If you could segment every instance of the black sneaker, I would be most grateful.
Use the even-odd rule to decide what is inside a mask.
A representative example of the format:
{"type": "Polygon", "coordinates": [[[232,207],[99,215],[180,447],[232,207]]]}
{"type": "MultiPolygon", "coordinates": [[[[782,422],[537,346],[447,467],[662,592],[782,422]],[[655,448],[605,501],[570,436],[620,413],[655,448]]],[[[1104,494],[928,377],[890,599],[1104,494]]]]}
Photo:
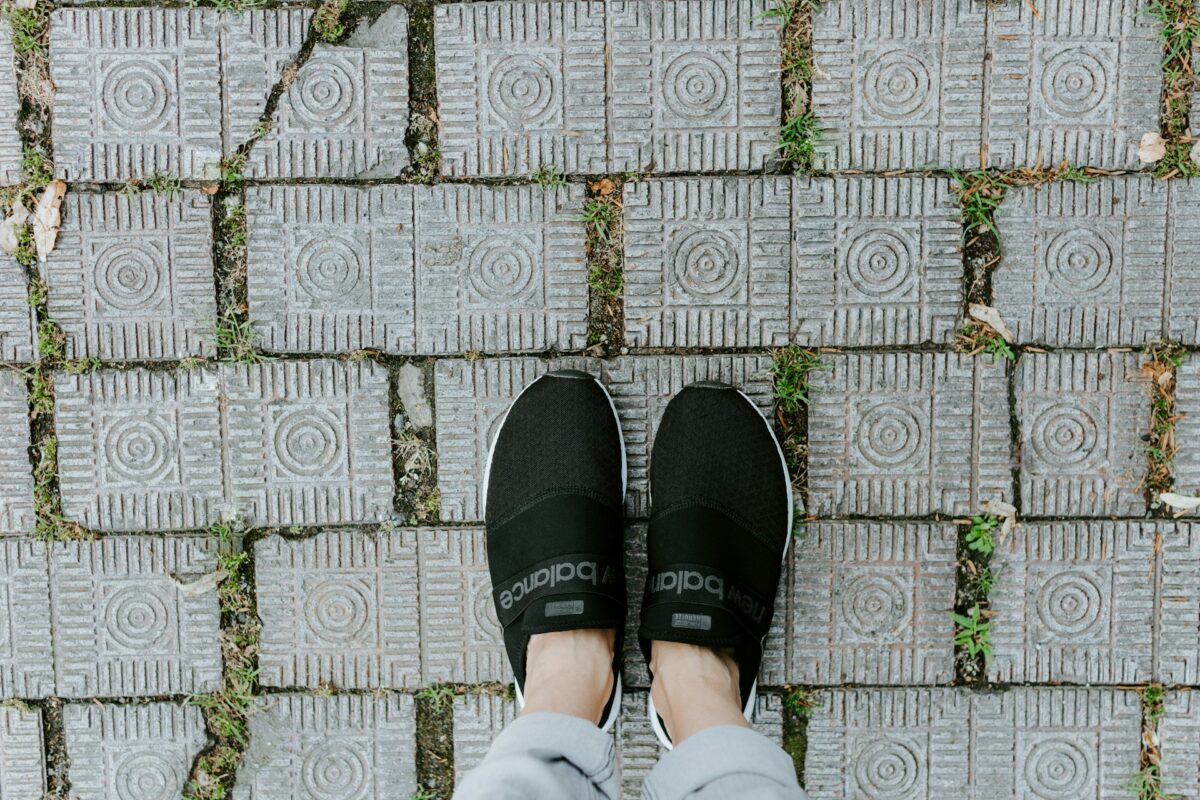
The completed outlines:
{"type": "MultiPolygon", "coordinates": [[[[731,385],[702,381],[684,388],[667,406],[654,441],[650,473],[652,512],[647,535],[648,571],[638,640],[649,665],[652,640],[680,642],[732,650],[738,663],[744,712],[749,721],[755,703],[757,678],[785,555],[791,538],[793,505],[790,478],[784,456],[770,425],[748,398],[731,385]]],[[[670,749],[671,741],[651,699],[649,706],[650,723],[662,743],[670,749]]]]}
{"type": "Polygon", "coordinates": [[[626,456],[616,411],[605,388],[591,374],[562,369],[535,380],[514,400],[503,420],[489,454],[485,477],[485,512],[488,560],[496,609],[513,672],[519,708],[524,706],[525,654],[532,634],[589,628],[615,628],[617,633],[614,651],[614,691],[603,714],[601,727],[608,730],[620,710],[622,633],[627,609],[623,563],[623,507],[626,484],[626,456]]]}

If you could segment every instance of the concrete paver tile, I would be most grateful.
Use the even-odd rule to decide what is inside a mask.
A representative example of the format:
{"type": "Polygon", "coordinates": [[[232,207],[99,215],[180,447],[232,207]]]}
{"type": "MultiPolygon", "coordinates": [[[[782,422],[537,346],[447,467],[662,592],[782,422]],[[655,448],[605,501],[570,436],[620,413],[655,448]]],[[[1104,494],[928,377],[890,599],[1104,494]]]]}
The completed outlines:
{"type": "Polygon", "coordinates": [[[997,211],[996,222],[1004,242],[1004,255],[992,275],[993,303],[1020,342],[1067,347],[1140,346],[1164,336],[1163,314],[1166,273],[1164,254],[1168,225],[1167,204],[1169,187],[1164,181],[1140,177],[1113,177],[1091,183],[1060,182],[1011,190],[997,211]]]}
{"type": "Polygon", "coordinates": [[[597,174],[607,171],[606,132],[606,4],[602,2],[498,2],[439,4],[434,10],[442,174],[454,176],[495,176],[529,174],[544,168],[562,172],[597,174]]]}
{"type": "Polygon", "coordinates": [[[256,698],[254,711],[249,717],[250,744],[240,767],[232,796],[236,800],[306,800],[310,798],[408,798],[416,792],[415,741],[415,714],[413,697],[400,694],[321,697],[302,695],[275,694],[256,698]]]}
{"type": "Polygon", "coordinates": [[[952,354],[897,353],[885,354],[824,356],[825,365],[810,374],[812,388],[809,415],[809,509],[816,514],[856,514],[912,516],[934,513],[963,514],[977,511],[984,500],[1010,498],[1012,480],[1005,367],[991,359],[952,354]]]}
{"type": "Polygon", "coordinates": [[[208,742],[203,715],[197,706],[157,702],[144,705],[67,704],[63,710],[63,724],[70,765],[71,795],[82,800],[101,800],[181,796],[196,757],[208,742]]]}
{"type": "Polygon", "coordinates": [[[982,139],[980,115],[984,91],[985,4],[976,0],[951,0],[942,3],[916,4],[903,0],[854,0],[823,5],[813,18],[813,56],[812,107],[823,132],[817,143],[816,162],[817,168],[884,170],[939,165],[960,168],[978,166],[982,139]]]}
{"type": "Polygon", "coordinates": [[[73,698],[158,696],[215,691],[221,684],[222,657],[218,637],[219,612],[216,588],[196,593],[185,592],[183,587],[218,570],[211,540],[193,538],[111,537],[95,541],[55,543],[50,550],[51,604],[57,696],[73,698]]]}
{"type": "Polygon", "coordinates": [[[58,242],[42,271],[48,284],[47,311],[66,334],[65,353],[70,358],[99,358],[106,361],[172,359],[215,355],[213,326],[217,316],[214,278],[211,203],[199,190],[188,190],[174,196],[148,192],[132,196],[120,194],[67,194],[62,207],[63,223],[58,242]]]}
{"type": "Polygon", "coordinates": [[[951,524],[893,523],[809,523],[795,544],[791,638],[791,663],[786,682],[805,685],[842,684],[948,684],[954,677],[953,627],[946,615],[954,606],[958,530],[951,524]]]}
{"type": "Polygon", "coordinates": [[[415,688],[420,678],[420,636],[418,625],[417,531],[409,529],[373,534],[344,530],[324,532],[299,541],[275,535],[255,543],[255,572],[258,613],[263,625],[260,646],[260,679],[265,686],[350,689],[415,688]]]}
{"type": "MultiPolygon", "coordinates": [[[[408,89],[407,10],[394,4],[373,21],[363,20],[344,42],[333,44],[318,42],[281,95],[271,120],[271,128],[251,149],[245,173],[254,178],[304,177],[309,178],[350,178],[395,177],[410,164],[405,139],[409,116],[408,89]]],[[[256,62],[263,58],[260,44],[283,49],[283,57],[302,40],[303,23],[254,32],[254,38],[232,37],[252,52],[247,58],[252,65],[246,69],[262,70],[256,62]],[[286,32],[288,47],[282,48],[286,32]]],[[[241,100],[235,92],[231,104],[241,100]]],[[[235,132],[244,131],[245,121],[235,132]]]]}
{"type": "Polygon", "coordinates": [[[1023,356],[1016,367],[1016,414],[1019,422],[1021,459],[1020,470],[1022,513],[1038,516],[1096,516],[1141,514],[1146,509],[1141,484],[1146,468],[1145,442],[1149,425],[1149,386],[1139,366],[1142,357],[1135,353],[1036,353],[1023,356]]]}
{"type": "Polygon", "coordinates": [[[32,708],[26,709],[5,706],[0,708],[0,785],[4,785],[6,799],[11,796],[14,800],[42,800],[46,790],[46,769],[41,710],[32,708]]]}
{"type": "Polygon", "coordinates": [[[778,146],[782,99],[777,85],[780,68],[780,37],[777,21],[764,14],[773,6],[766,0],[637,0],[608,3],[608,50],[610,57],[609,171],[705,172],[760,169],[773,161],[778,146]]]}
{"type": "Polygon", "coordinates": [[[960,206],[946,179],[898,177],[794,178],[792,212],[792,326],[797,343],[807,346],[860,346],[905,345],[948,341],[961,322],[963,283],[960,206]]]}
{"type": "Polygon", "coordinates": [[[784,178],[722,178],[640,181],[626,188],[624,199],[624,230],[625,325],[628,343],[634,346],[669,347],[779,347],[789,342],[789,252],[790,182],[784,178]]]}
{"type": "Polygon", "coordinates": [[[29,452],[30,441],[29,410],[26,381],[22,374],[12,370],[0,369],[0,439],[6,443],[0,450],[0,534],[32,532],[35,526],[34,489],[29,452]]]}
{"type": "Polygon", "coordinates": [[[1142,134],[1159,130],[1162,49],[1158,37],[1158,22],[1145,12],[1146,4],[1140,0],[1118,0],[1100,8],[1086,8],[1069,0],[1049,0],[1035,8],[1023,3],[988,7],[988,69],[984,117],[988,165],[1004,169],[1021,166],[1056,165],[1065,160],[1077,166],[1136,170],[1143,166],[1136,153],[1142,134]]]}
{"type": "MultiPolygon", "coordinates": [[[[49,564],[46,544],[40,540],[5,538],[0,540],[0,699],[19,698],[40,699],[53,695],[55,690],[51,620],[49,564]]],[[[5,770],[0,763],[0,774],[5,770]]]]}
{"type": "Polygon", "coordinates": [[[993,658],[988,677],[1000,683],[1029,683],[1128,684],[1154,680],[1156,579],[1148,575],[1154,559],[1155,538],[1162,526],[1152,523],[1095,521],[1072,523],[1025,523],[1015,528],[1008,541],[999,543],[991,563],[997,581],[991,594],[993,658]]]}

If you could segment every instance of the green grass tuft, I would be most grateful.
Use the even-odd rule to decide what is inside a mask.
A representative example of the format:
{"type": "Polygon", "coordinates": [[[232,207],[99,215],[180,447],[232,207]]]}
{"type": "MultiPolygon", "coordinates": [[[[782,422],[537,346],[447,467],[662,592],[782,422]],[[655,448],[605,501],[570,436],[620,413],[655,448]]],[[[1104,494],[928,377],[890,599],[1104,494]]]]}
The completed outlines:
{"type": "Polygon", "coordinates": [[[214,325],[214,333],[218,349],[224,353],[224,358],[235,363],[254,364],[265,362],[270,359],[256,350],[257,338],[250,321],[239,319],[233,315],[229,314],[218,318],[214,325]]]}
{"type": "Polygon", "coordinates": [[[957,627],[954,638],[955,645],[966,652],[972,658],[976,658],[982,655],[985,665],[990,664],[992,657],[992,646],[990,640],[990,630],[991,624],[978,604],[974,604],[965,616],[951,611],[949,615],[957,627]]]}
{"type": "Polygon", "coordinates": [[[434,712],[439,714],[449,709],[458,693],[455,687],[444,684],[438,684],[418,691],[414,696],[429,703],[434,712]]]}
{"type": "Polygon", "coordinates": [[[544,188],[559,188],[567,185],[566,175],[555,167],[543,166],[531,174],[531,178],[533,182],[544,188]]]}
{"type": "Polygon", "coordinates": [[[965,538],[968,548],[983,555],[990,555],[994,551],[996,544],[993,531],[999,526],[999,519],[992,515],[979,515],[972,517],[972,525],[967,532],[965,538]]]}
{"type": "Polygon", "coordinates": [[[325,0],[315,13],[312,22],[313,26],[321,40],[330,43],[336,42],[345,34],[345,28],[342,17],[348,4],[348,0],[325,0]]]}
{"type": "Polygon", "coordinates": [[[810,386],[808,378],[811,372],[822,365],[818,352],[794,346],[779,349],[774,352],[772,365],[770,370],[774,380],[774,392],[776,404],[789,416],[798,413],[802,406],[808,406],[810,386]]]}
{"type": "Polygon", "coordinates": [[[803,169],[810,169],[815,157],[816,145],[822,130],[814,112],[808,111],[787,121],[780,129],[778,146],[781,157],[790,162],[796,167],[803,169]]]}

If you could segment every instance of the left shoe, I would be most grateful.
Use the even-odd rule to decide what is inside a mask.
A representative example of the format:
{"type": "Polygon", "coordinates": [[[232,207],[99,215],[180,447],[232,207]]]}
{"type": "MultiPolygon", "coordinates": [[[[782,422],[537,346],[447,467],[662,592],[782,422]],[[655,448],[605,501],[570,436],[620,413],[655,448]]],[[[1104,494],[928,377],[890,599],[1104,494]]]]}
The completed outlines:
{"type": "Polygon", "coordinates": [[[518,707],[524,707],[525,658],[530,637],[540,633],[590,628],[617,629],[613,663],[614,689],[601,718],[604,731],[613,725],[621,707],[621,657],[627,605],[623,564],[623,507],[627,476],[625,448],[615,408],[604,386],[588,372],[561,370],[540,377],[522,391],[507,410],[490,451],[485,474],[485,517],[488,559],[494,601],[514,675],[518,707]]]}
{"type": "MultiPolygon", "coordinates": [[[[638,640],[648,665],[651,659],[651,641],[670,641],[731,650],[739,666],[740,690],[745,718],[751,720],[765,640],[771,624],[782,567],[792,536],[793,504],[790,475],[783,452],[770,425],[750,399],[734,387],[713,381],[686,386],[667,406],[653,444],[650,473],[652,511],[647,534],[648,571],[638,640]]],[[[649,720],[661,743],[670,750],[672,743],[650,695],[649,720]]]]}

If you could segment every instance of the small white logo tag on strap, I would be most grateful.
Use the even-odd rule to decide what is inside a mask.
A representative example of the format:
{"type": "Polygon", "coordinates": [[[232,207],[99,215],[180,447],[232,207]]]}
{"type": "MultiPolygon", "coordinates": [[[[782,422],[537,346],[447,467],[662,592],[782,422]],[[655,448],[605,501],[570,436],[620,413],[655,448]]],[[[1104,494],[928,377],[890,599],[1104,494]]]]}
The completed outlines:
{"type": "Polygon", "coordinates": [[[672,616],[672,627],[677,628],[706,631],[711,629],[712,625],[712,620],[711,616],[705,614],[683,613],[674,613],[672,616]]]}

